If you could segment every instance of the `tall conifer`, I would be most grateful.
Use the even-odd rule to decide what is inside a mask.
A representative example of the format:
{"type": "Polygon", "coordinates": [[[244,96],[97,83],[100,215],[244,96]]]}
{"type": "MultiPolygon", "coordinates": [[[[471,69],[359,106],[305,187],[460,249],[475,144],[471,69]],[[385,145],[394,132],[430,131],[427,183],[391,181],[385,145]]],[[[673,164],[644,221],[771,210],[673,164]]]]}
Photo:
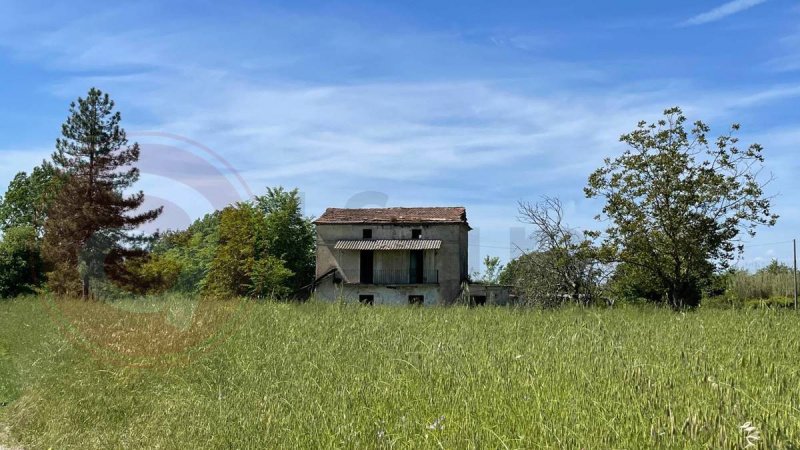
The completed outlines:
{"type": "Polygon", "coordinates": [[[43,246],[43,255],[49,266],[48,283],[53,291],[60,294],[90,296],[91,280],[101,277],[108,254],[121,255],[143,237],[130,233],[137,227],[158,217],[162,208],[137,213],[145,198],[142,191],[127,196],[124,191],[133,186],[139,177],[139,171],[134,165],[138,160],[140,151],[137,143],[129,145],[125,131],[120,125],[121,115],[114,108],[114,102],[98,89],[92,88],[85,99],[81,98],[71,104],[68,118],[62,126],[62,137],[57,140],[52,162],[64,183],[47,216],[43,246]]]}

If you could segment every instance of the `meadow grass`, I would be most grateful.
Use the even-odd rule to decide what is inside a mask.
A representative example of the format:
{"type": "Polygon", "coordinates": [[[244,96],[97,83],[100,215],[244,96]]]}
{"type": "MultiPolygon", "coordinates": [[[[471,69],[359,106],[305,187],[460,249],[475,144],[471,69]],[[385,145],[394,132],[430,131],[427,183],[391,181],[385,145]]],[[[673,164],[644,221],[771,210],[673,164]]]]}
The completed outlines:
{"type": "Polygon", "coordinates": [[[732,275],[728,281],[728,285],[726,291],[726,295],[742,303],[763,301],[773,299],[784,299],[787,301],[793,298],[795,286],[795,278],[792,272],[771,273],[763,271],[755,273],[750,273],[739,271],[732,275]]]}
{"type": "Polygon", "coordinates": [[[114,304],[53,301],[39,297],[0,302],[0,405],[0,425],[9,426],[11,438],[26,448],[116,448],[120,447],[203,448],[385,448],[744,448],[750,441],[763,448],[796,448],[800,442],[800,316],[791,310],[701,310],[684,313],[652,308],[521,310],[502,308],[410,308],[311,303],[301,304],[202,301],[176,298],[114,304]]]}

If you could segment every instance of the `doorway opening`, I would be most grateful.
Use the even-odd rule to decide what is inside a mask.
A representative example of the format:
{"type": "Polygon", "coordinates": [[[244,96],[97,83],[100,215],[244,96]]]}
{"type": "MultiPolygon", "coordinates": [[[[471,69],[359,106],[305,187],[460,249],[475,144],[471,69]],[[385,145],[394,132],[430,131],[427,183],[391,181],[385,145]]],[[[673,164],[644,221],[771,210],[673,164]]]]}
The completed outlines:
{"type": "Polygon", "coordinates": [[[374,272],[373,268],[374,266],[374,251],[370,250],[362,250],[360,253],[360,284],[373,284],[374,278],[373,276],[374,272]]]}
{"type": "Polygon", "coordinates": [[[424,283],[423,276],[424,272],[423,267],[423,263],[424,259],[422,250],[411,250],[410,255],[409,283],[413,284],[424,283]]]}

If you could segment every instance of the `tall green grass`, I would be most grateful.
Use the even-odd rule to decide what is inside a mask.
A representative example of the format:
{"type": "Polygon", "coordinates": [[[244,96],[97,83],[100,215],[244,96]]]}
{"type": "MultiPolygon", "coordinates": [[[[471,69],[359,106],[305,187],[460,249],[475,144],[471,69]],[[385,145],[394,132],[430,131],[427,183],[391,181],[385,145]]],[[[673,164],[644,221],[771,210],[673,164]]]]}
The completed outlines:
{"type": "Polygon", "coordinates": [[[643,308],[532,310],[489,308],[399,308],[328,304],[216,304],[190,300],[191,324],[169,322],[170,308],[68,302],[55,305],[43,299],[28,298],[0,304],[0,375],[8,407],[0,408],[0,421],[8,425],[14,440],[29,448],[115,448],[119,447],[208,448],[384,448],[743,448],[747,436],[761,448],[796,448],[800,439],[800,315],[784,310],[701,310],[685,313],[643,308]],[[147,334],[165,342],[147,343],[147,334]],[[216,313],[225,320],[213,326],[216,313]]]}
{"type": "Polygon", "coordinates": [[[789,272],[771,273],[767,271],[759,271],[754,273],[750,273],[745,271],[738,271],[728,276],[727,295],[741,302],[769,300],[772,299],[793,299],[794,293],[795,279],[793,273],[789,272]]]}

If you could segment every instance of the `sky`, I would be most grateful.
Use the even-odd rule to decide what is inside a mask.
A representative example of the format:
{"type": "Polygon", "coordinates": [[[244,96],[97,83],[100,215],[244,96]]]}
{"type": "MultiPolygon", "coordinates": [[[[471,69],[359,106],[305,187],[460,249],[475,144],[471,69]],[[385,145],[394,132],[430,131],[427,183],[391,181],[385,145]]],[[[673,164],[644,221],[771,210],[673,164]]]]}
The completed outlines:
{"type": "Polygon", "coordinates": [[[690,120],[702,119],[712,126],[712,135],[724,134],[732,123],[740,123],[742,143],[759,142],[765,149],[764,175],[775,177],[766,189],[780,218],[775,228],[764,228],[748,243],[740,265],[759,266],[773,258],[791,260],[791,239],[800,234],[800,204],[797,199],[800,129],[800,4],[790,0],[555,2],[507,1],[341,1],[47,2],[0,2],[0,186],[6,186],[17,171],[28,171],[51,154],[71,102],[94,86],[113,96],[130,138],[142,146],[142,178],[139,184],[151,205],[166,204],[166,212],[152,228],[181,228],[208,211],[264,192],[267,186],[297,187],[303,193],[306,214],[318,216],[328,207],[465,205],[471,226],[470,259],[474,269],[484,255],[511,257],[531,230],[518,221],[517,203],[554,195],[564,201],[567,222],[580,230],[604,227],[593,219],[603,205],[582,195],[588,174],[624,149],[618,138],[642,120],[656,120],[667,107],[681,106],[690,120]]]}

